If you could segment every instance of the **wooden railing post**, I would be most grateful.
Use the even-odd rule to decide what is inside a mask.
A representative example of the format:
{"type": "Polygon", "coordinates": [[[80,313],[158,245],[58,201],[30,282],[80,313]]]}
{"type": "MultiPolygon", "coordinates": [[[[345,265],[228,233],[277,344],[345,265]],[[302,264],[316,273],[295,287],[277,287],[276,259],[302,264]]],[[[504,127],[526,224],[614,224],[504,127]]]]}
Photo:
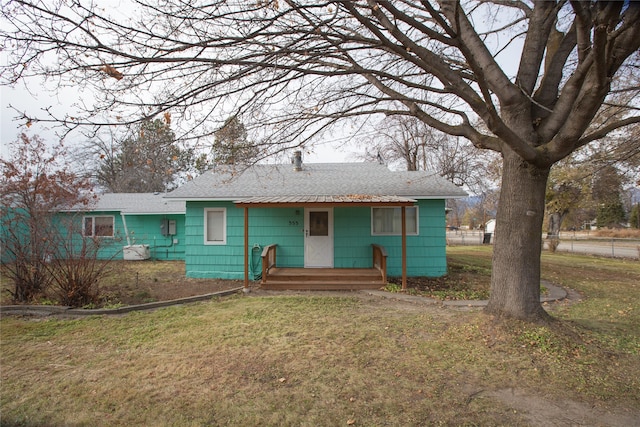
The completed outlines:
{"type": "Polygon", "coordinates": [[[382,280],[383,284],[387,284],[387,253],[384,247],[380,245],[376,244],[372,244],[373,252],[373,267],[379,270],[382,276],[382,280]]]}
{"type": "Polygon", "coordinates": [[[262,263],[262,283],[266,283],[269,270],[276,266],[276,250],[277,244],[272,244],[264,247],[261,255],[262,263]]]}

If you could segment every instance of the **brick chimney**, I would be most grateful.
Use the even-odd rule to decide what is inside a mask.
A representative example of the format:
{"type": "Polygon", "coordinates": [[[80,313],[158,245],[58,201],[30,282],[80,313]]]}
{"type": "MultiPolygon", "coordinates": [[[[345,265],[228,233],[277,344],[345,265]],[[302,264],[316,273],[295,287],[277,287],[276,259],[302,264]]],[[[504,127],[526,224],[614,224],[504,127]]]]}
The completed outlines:
{"type": "Polygon", "coordinates": [[[294,157],[293,155],[292,162],[294,171],[301,171],[302,169],[302,151],[298,150],[294,152],[294,157]]]}

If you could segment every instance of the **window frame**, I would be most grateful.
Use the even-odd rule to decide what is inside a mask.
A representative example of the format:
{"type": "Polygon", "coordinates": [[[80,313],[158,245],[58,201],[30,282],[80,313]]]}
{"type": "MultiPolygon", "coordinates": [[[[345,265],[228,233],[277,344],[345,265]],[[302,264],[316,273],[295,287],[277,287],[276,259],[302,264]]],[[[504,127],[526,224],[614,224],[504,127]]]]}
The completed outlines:
{"type": "MultiPolygon", "coordinates": [[[[388,207],[385,206],[381,207],[371,207],[371,236],[398,236],[402,235],[401,224],[401,217],[398,225],[399,229],[397,231],[393,230],[390,232],[385,232],[375,231],[374,209],[394,210],[397,209],[401,211],[402,208],[398,206],[392,207],[388,207]]],[[[407,231],[406,236],[415,236],[419,235],[419,206],[405,206],[406,210],[415,209],[415,231],[413,232],[407,231]]],[[[407,218],[407,230],[409,230],[409,218],[407,218]]]]}
{"type": "Polygon", "coordinates": [[[227,245],[227,209],[224,207],[217,207],[215,208],[204,208],[204,216],[203,239],[205,245],[227,245]],[[208,240],[208,231],[209,227],[208,220],[209,212],[222,212],[222,240],[208,240]]]}
{"type": "Polygon", "coordinates": [[[115,238],[115,215],[84,215],[82,222],[82,233],[83,237],[98,238],[115,238]],[[96,235],[96,218],[109,218],[111,222],[111,235],[96,235]],[[91,219],[91,234],[87,234],[87,219],[91,219]]]}

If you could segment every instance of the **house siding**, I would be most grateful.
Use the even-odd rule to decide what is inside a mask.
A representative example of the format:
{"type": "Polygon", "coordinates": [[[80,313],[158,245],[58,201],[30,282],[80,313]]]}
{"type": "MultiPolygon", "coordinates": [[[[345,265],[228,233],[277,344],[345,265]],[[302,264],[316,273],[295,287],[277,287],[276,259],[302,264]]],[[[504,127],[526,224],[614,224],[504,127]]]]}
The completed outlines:
{"type": "Polygon", "coordinates": [[[334,208],[334,267],[339,268],[372,268],[372,251],[371,244],[374,243],[371,233],[371,207],[357,207],[355,208],[334,208]]]}
{"type": "MultiPolygon", "coordinates": [[[[144,244],[149,245],[152,259],[159,260],[185,260],[185,220],[184,215],[179,214],[173,215],[168,214],[166,215],[126,215],[126,222],[129,233],[131,244],[144,244]],[[176,234],[172,236],[168,235],[163,235],[161,231],[161,223],[163,220],[176,221],[176,234]]],[[[127,245],[126,237],[122,240],[122,246],[127,245]]],[[[124,237],[124,226],[121,233],[124,237]]],[[[119,218],[121,224],[123,219],[119,218]]]]}
{"type": "MultiPolygon", "coordinates": [[[[131,244],[150,245],[151,259],[162,260],[185,260],[185,241],[184,237],[185,221],[184,215],[178,214],[150,215],[126,215],[126,222],[131,244]],[[160,224],[163,219],[176,221],[176,236],[164,236],[161,231],[160,224]],[[174,244],[174,238],[178,243],[174,244]]],[[[100,237],[101,246],[97,254],[98,259],[121,259],[123,246],[128,245],[123,221],[119,211],[93,211],[92,212],[72,214],[58,214],[62,225],[71,217],[76,230],[73,239],[83,239],[80,233],[82,221],[85,216],[112,216],[114,220],[114,237],[100,237]]]]}
{"type": "MultiPolygon", "coordinates": [[[[186,253],[186,273],[188,277],[208,278],[242,279],[244,275],[244,209],[238,208],[231,202],[187,202],[185,231],[186,253]],[[227,233],[225,245],[205,245],[204,240],[204,208],[226,208],[227,233]]],[[[270,244],[277,244],[277,264],[281,267],[304,267],[304,206],[292,208],[249,208],[250,277],[257,280],[261,271],[261,252],[263,247],[270,244]]],[[[402,259],[401,236],[371,236],[371,207],[339,207],[334,209],[334,267],[339,268],[367,268],[372,266],[372,243],[382,244],[388,252],[388,276],[401,276],[402,259]]],[[[419,200],[419,235],[407,237],[407,275],[412,276],[440,276],[446,273],[444,200],[419,200]]]]}
{"type": "MultiPolygon", "coordinates": [[[[371,208],[365,208],[338,208],[334,209],[335,251],[334,266],[341,268],[367,268],[372,266],[372,243],[384,246],[387,251],[387,272],[389,276],[402,276],[402,253],[401,236],[371,236],[371,208]]],[[[421,276],[438,277],[447,273],[446,254],[445,203],[441,198],[434,200],[421,200],[417,203],[419,215],[419,235],[407,235],[407,275],[411,277],[421,276]]]]}
{"type": "MultiPolygon", "coordinates": [[[[203,278],[243,279],[244,275],[244,209],[238,208],[231,202],[188,202],[186,214],[186,273],[188,277],[203,278]],[[226,222],[227,226],[226,245],[205,245],[204,240],[204,208],[226,208],[226,222]]],[[[249,210],[250,277],[258,279],[261,272],[261,252],[263,247],[270,244],[278,243],[277,255],[278,265],[284,267],[303,266],[303,210],[295,208],[257,208],[249,210]]]]}

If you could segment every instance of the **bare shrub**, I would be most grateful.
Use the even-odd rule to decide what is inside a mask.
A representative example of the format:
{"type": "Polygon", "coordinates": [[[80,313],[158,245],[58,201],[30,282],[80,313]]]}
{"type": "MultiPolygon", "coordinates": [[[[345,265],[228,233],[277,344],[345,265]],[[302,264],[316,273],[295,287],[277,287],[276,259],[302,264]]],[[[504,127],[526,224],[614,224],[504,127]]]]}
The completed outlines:
{"type": "Polygon", "coordinates": [[[46,292],[53,279],[50,273],[52,260],[58,258],[61,232],[55,213],[74,206],[88,204],[90,196],[90,181],[68,171],[64,163],[64,151],[62,143],[49,148],[44,140],[36,136],[30,137],[23,133],[12,147],[10,158],[0,160],[0,245],[3,249],[1,255],[3,275],[13,281],[13,289],[10,293],[14,302],[29,302],[46,292]]]}
{"type": "Polygon", "coordinates": [[[97,304],[100,298],[100,294],[98,285],[99,279],[105,274],[105,268],[107,264],[98,262],[94,259],[90,258],[78,258],[80,259],[57,260],[50,271],[52,278],[53,289],[60,303],[67,306],[80,307],[91,304],[97,304]]]}
{"type": "Polygon", "coordinates": [[[37,264],[31,264],[22,259],[9,264],[4,264],[2,270],[2,276],[12,282],[13,286],[6,290],[11,296],[12,302],[28,302],[37,299],[47,289],[50,282],[50,276],[37,264]]]}
{"type": "Polygon", "coordinates": [[[47,271],[51,278],[52,291],[61,304],[74,307],[80,307],[91,304],[98,304],[100,297],[99,280],[107,274],[110,260],[98,260],[98,252],[102,241],[98,238],[88,238],[74,239],[73,224],[66,229],[70,231],[66,239],[59,239],[58,253],[56,257],[47,264],[47,271]]]}
{"type": "Polygon", "coordinates": [[[34,300],[46,290],[50,283],[50,278],[45,269],[43,263],[47,256],[46,248],[48,240],[40,233],[34,232],[33,234],[29,232],[29,227],[24,225],[29,219],[20,212],[11,212],[3,208],[0,214],[2,218],[2,276],[13,283],[12,289],[7,289],[14,302],[28,302],[34,300]]]}

